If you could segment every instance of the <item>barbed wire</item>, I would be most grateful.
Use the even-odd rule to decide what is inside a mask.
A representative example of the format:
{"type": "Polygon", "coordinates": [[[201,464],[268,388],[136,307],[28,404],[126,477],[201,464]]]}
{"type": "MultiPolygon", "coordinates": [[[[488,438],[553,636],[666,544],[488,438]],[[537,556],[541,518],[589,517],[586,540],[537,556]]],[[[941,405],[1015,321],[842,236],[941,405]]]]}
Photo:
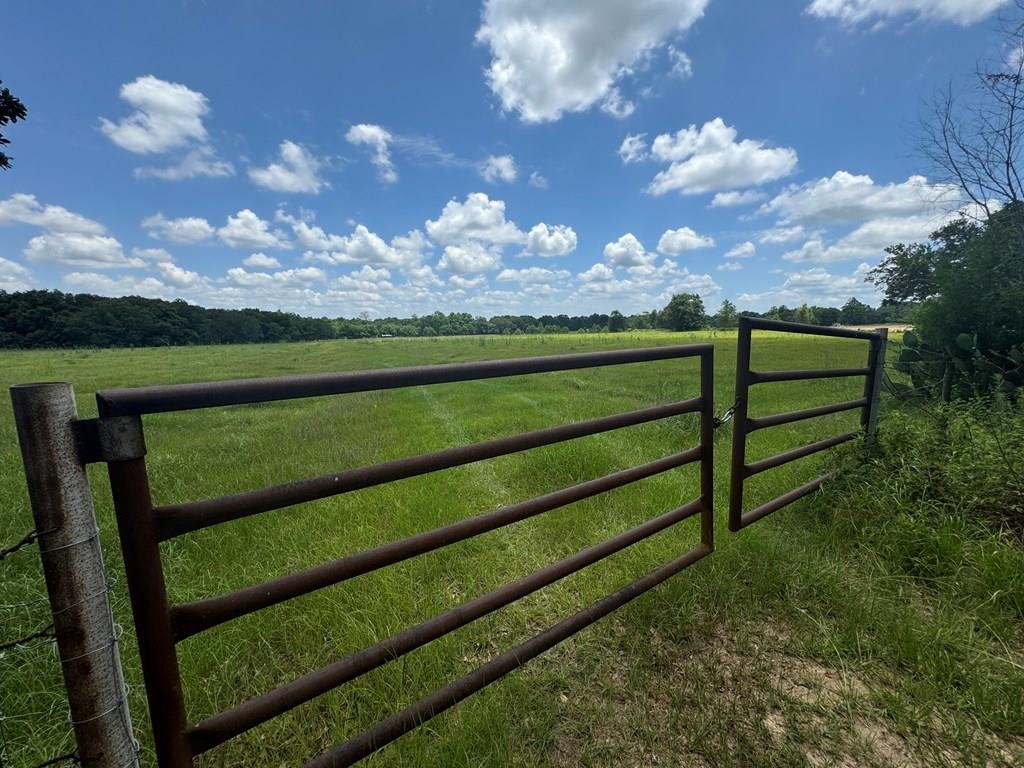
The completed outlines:
{"type": "Polygon", "coordinates": [[[1,560],[25,547],[29,546],[37,542],[38,538],[45,533],[49,533],[49,531],[42,533],[36,530],[32,530],[21,539],[12,545],[4,548],[0,549],[0,560],[1,560]]]}

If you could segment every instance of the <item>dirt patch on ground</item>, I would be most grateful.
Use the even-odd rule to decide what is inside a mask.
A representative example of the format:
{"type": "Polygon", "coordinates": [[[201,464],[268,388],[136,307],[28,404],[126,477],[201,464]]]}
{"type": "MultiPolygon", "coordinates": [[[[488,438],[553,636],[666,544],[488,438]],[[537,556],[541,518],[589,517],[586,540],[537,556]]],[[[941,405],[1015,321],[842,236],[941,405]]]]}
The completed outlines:
{"type": "Polygon", "coordinates": [[[560,731],[550,750],[550,765],[627,766],[795,766],[857,768],[930,768],[934,766],[977,766],[981,768],[1011,768],[1024,764],[1024,743],[1009,743],[977,727],[967,734],[962,724],[955,728],[934,719],[904,733],[886,716],[883,701],[892,681],[867,678],[859,671],[791,654],[784,632],[761,628],[730,634],[721,629],[709,637],[676,643],[652,632],[646,658],[632,664],[593,671],[590,680],[601,680],[600,686],[561,691],[558,696],[560,731]]]}

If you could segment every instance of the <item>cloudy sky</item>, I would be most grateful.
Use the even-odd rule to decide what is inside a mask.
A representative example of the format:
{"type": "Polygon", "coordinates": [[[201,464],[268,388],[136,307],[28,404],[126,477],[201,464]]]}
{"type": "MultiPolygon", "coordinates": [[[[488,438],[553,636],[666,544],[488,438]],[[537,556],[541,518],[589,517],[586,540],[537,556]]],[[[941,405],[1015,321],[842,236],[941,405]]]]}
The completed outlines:
{"type": "Polygon", "coordinates": [[[916,149],[917,124],[927,98],[973,71],[978,60],[1007,58],[995,22],[1009,0],[517,0],[347,3],[201,2],[44,3],[12,0],[4,8],[5,43],[0,78],[29,108],[29,120],[7,128],[15,168],[0,175],[0,290],[33,288],[184,299],[207,306],[250,306],[332,316],[424,314],[438,309],[476,314],[634,312],[663,306],[674,291],[699,292],[713,311],[725,297],[750,310],[803,302],[839,305],[852,295],[875,304],[879,298],[861,278],[889,243],[924,238],[957,208],[956,190],[934,183],[916,149]]]}

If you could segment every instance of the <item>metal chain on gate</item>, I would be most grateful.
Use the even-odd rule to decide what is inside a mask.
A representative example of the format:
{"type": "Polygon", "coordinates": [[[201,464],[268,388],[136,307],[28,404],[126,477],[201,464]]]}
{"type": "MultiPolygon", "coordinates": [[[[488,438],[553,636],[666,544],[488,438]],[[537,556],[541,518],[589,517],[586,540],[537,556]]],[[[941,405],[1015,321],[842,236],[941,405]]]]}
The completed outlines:
{"type": "Polygon", "coordinates": [[[721,416],[714,418],[713,425],[715,429],[719,428],[730,422],[734,416],[735,412],[739,405],[739,401],[738,400],[723,412],[721,416]]]}

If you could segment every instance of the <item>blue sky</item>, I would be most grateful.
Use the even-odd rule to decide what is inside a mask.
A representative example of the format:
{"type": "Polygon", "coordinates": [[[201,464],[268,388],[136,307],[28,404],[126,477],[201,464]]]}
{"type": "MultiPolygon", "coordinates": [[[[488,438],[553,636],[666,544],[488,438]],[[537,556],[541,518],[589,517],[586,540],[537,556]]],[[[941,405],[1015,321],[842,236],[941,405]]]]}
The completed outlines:
{"type": "Polygon", "coordinates": [[[437,310],[479,314],[633,312],[663,307],[673,292],[699,292],[711,312],[726,298],[745,308],[879,299],[862,277],[892,242],[923,239],[959,207],[958,191],[937,181],[917,151],[918,119],[938,89],[963,83],[980,59],[1007,59],[996,20],[1010,0],[595,0],[455,2],[70,2],[57,5],[15,0],[4,7],[5,42],[0,77],[29,108],[29,119],[7,129],[14,168],[0,175],[0,289],[54,288],[67,291],[184,299],[207,306],[256,307],[330,316],[425,314],[437,310]]]}

